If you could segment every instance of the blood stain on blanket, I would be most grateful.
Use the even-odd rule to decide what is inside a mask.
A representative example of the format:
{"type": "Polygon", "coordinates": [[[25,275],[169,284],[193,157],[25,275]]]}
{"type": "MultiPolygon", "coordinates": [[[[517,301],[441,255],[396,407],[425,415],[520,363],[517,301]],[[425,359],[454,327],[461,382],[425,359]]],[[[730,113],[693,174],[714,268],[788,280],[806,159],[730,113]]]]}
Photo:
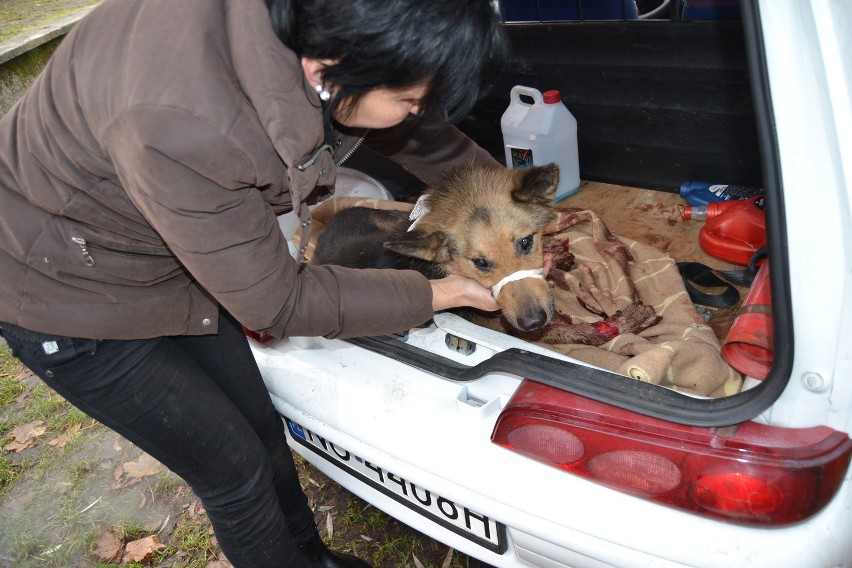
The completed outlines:
{"type": "Polygon", "coordinates": [[[668,251],[671,243],[671,239],[655,233],[646,233],[642,241],[646,244],[654,247],[664,251],[668,251]]]}

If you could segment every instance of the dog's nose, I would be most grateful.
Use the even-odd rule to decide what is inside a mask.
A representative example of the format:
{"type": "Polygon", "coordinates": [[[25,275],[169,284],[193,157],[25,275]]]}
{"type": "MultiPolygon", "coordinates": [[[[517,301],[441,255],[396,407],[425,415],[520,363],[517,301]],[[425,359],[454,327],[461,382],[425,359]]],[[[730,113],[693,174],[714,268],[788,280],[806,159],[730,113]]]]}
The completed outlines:
{"type": "Polygon", "coordinates": [[[539,328],[543,326],[547,323],[548,317],[546,311],[542,309],[537,309],[535,310],[531,310],[518,316],[517,323],[518,328],[524,331],[531,331],[539,328]]]}

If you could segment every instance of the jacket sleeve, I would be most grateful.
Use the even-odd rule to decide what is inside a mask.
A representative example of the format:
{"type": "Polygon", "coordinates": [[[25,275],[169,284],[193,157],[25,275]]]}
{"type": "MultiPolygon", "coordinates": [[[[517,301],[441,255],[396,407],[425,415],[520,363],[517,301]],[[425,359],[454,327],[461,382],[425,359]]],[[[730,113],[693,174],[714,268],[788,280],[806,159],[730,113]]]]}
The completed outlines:
{"type": "Polygon", "coordinates": [[[413,121],[403,123],[397,127],[371,131],[364,142],[367,147],[391,159],[427,184],[437,181],[447,170],[472,163],[494,166],[503,165],[451,123],[425,124],[413,121]]]}
{"type": "Polygon", "coordinates": [[[127,112],[107,130],[104,141],[118,176],[130,199],[183,265],[190,275],[245,326],[277,336],[308,336],[347,337],[390,333],[418,325],[431,318],[431,287],[427,279],[414,271],[360,270],[326,266],[305,266],[301,271],[289,252],[274,213],[257,188],[251,158],[223,134],[185,111],[162,110],[127,112]]]}

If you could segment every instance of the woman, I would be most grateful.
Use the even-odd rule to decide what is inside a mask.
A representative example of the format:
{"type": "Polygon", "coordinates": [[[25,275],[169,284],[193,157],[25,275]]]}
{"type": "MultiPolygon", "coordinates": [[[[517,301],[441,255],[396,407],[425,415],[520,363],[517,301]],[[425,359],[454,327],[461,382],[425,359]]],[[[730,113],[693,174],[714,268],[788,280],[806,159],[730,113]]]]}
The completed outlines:
{"type": "Polygon", "coordinates": [[[384,334],[428,321],[435,310],[464,305],[493,311],[497,307],[488,290],[460,277],[431,282],[414,272],[354,270],[296,263],[279,230],[275,215],[295,208],[308,231],[310,218],[304,201],[333,188],[336,163],[361,141],[388,155],[428,182],[447,168],[470,160],[491,161],[490,157],[451,127],[424,127],[421,123],[461,117],[493,78],[507,50],[489,0],[266,0],[107,0],[74,27],[28,92],[0,123],[0,329],[15,354],[46,383],[90,415],[123,435],[185,479],[202,500],[224,553],[236,567],[367,567],[364,561],[328,551],[318,535],[277,416],[248,347],[242,326],[276,336],[317,335],[332,337],[384,334]]]}

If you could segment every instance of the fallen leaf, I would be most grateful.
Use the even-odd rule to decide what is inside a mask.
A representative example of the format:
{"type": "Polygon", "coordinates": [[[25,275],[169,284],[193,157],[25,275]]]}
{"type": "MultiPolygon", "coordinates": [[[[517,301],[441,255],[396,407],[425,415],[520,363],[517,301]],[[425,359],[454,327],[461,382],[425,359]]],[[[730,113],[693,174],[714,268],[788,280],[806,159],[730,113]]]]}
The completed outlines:
{"type": "Polygon", "coordinates": [[[119,559],[124,547],[123,542],[113,532],[106,532],[99,535],[96,541],[96,549],[95,553],[100,560],[109,563],[119,559]]]}
{"type": "Polygon", "coordinates": [[[48,442],[49,445],[59,448],[63,448],[75,438],[80,431],[82,424],[80,423],[74,423],[58,436],[48,442]]]}
{"type": "Polygon", "coordinates": [[[204,568],[233,568],[232,564],[226,560],[213,560],[205,565],[204,568]]]}
{"type": "Polygon", "coordinates": [[[163,467],[158,461],[146,453],[143,453],[137,461],[127,462],[123,464],[123,471],[129,476],[135,478],[139,478],[158,474],[162,471],[163,467]]]}
{"type": "Polygon", "coordinates": [[[122,566],[134,562],[145,564],[151,561],[155,552],[166,547],[160,541],[156,534],[129,542],[125,548],[125,553],[122,559],[122,566]]]}
{"type": "Polygon", "coordinates": [[[37,438],[43,435],[47,430],[43,420],[38,420],[28,423],[19,425],[9,432],[8,436],[15,439],[4,447],[4,451],[14,451],[18,453],[26,449],[35,445],[37,438]]]}
{"type": "Polygon", "coordinates": [[[327,537],[330,538],[333,536],[334,529],[333,524],[333,519],[331,513],[327,513],[326,523],[327,537]]]}
{"type": "Polygon", "coordinates": [[[413,554],[412,553],[412,558],[414,562],[415,567],[418,568],[425,568],[421,561],[413,554]]]}
{"type": "Polygon", "coordinates": [[[137,507],[139,509],[140,509],[144,508],[147,503],[147,495],[143,494],[137,507]]]}

